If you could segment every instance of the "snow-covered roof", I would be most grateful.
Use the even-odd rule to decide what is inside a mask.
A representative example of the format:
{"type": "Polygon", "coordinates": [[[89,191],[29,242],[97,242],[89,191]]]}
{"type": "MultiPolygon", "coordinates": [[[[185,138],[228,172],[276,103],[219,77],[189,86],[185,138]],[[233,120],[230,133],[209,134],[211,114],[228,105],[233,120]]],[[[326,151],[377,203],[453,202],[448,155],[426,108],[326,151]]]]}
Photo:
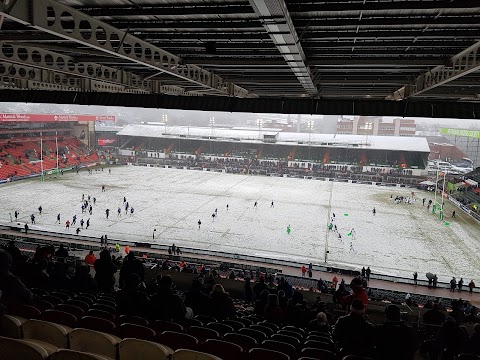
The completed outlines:
{"type": "Polygon", "coordinates": [[[103,125],[96,125],[95,127],[95,131],[98,132],[116,132],[120,131],[123,127],[121,126],[103,125]]]}
{"type": "Polygon", "coordinates": [[[228,141],[256,143],[263,143],[264,135],[272,136],[276,134],[276,145],[297,145],[325,147],[352,147],[379,150],[404,151],[424,152],[429,154],[430,150],[427,140],[422,137],[367,136],[359,135],[305,133],[284,132],[280,129],[259,130],[254,128],[246,129],[240,129],[201,127],[177,126],[167,126],[167,127],[143,125],[127,125],[127,126],[117,133],[120,136],[129,136],[159,138],[179,138],[202,139],[210,139],[214,141],[228,141]]]}

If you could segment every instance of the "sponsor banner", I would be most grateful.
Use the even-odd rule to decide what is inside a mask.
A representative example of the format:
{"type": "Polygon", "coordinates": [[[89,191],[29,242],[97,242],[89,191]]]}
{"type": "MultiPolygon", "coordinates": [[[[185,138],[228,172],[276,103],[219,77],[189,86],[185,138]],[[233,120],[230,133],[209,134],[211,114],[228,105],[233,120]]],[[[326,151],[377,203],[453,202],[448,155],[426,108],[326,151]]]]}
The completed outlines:
{"type": "Polygon", "coordinates": [[[103,121],[115,121],[115,116],[107,115],[84,115],[62,114],[20,114],[0,113],[0,122],[80,122],[103,121]]]}
{"type": "Polygon", "coordinates": [[[478,130],[457,129],[451,128],[441,128],[440,130],[441,134],[446,135],[460,136],[465,137],[480,138],[480,131],[478,130]]]}

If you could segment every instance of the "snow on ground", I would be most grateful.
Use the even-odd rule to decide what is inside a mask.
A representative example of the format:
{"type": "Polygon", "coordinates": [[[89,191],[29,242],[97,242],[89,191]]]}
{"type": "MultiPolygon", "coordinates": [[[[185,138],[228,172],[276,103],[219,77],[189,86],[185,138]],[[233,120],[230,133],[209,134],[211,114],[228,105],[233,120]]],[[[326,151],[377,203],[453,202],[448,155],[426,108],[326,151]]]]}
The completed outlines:
{"type": "Polygon", "coordinates": [[[427,272],[437,273],[440,280],[449,280],[451,276],[463,277],[465,281],[480,279],[480,259],[479,224],[457,210],[457,219],[449,219],[453,207],[447,204],[446,218],[452,223],[447,226],[423,207],[421,197],[432,198],[432,193],[416,193],[417,201],[412,205],[394,204],[390,196],[409,196],[412,190],[403,188],[380,188],[376,186],[274,177],[250,176],[187,170],[139,167],[115,167],[110,175],[109,171],[71,173],[49,179],[43,183],[38,179],[5,184],[0,187],[0,199],[3,209],[0,215],[0,223],[7,224],[16,209],[20,212],[19,221],[30,222],[31,213],[36,214],[36,224],[39,228],[73,234],[81,218],[91,218],[91,228],[81,230],[81,235],[97,237],[107,233],[110,239],[159,243],[229,252],[305,262],[324,263],[326,245],[330,252],[328,256],[328,264],[358,268],[369,266],[376,272],[410,277],[414,270],[422,277],[427,272]],[[97,198],[92,215],[81,214],[82,194],[97,198]],[[342,240],[332,231],[328,231],[327,226],[333,213],[342,240]],[[65,221],[74,215],[78,215],[77,225],[65,230],[65,221]],[[135,210],[133,216],[125,215],[123,196],[135,210]],[[58,212],[62,217],[61,225],[55,223],[58,212]],[[214,210],[218,208],[218,216],[212,221],[214,210]],[[285,231],[289,224],[292,230],[290,236],[285,231]],[[110,217],[106,220],[105,211],[110,208],[110,217]],[[42,215],[37,214],[39,205],[43,207],[42,215]],[[122,207],[121,216],[117,216],[117,207],[122,207]],[[347,236],[353,227],[355,236],[347,236]],[[101,192],[101,185],[106,185],[106,192],[101,192]],[[197,223],[200,218],[202,224],[199,230],[197,223]],[[151,240],[155,228],[155,240],[151,240]],[[375,206],[377,214],[371,213],[375,206]]]}

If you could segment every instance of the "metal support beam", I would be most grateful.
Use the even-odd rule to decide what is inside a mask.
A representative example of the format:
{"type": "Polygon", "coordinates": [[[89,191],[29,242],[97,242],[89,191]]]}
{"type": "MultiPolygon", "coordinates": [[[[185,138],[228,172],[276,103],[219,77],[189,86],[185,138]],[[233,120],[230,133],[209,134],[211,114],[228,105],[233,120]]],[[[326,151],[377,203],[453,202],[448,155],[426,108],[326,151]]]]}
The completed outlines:
{"type": "Polygon", "coordinates": [[[301,45],[296,31],[284,0],[248,0],[262,22],[265,29],[281,54],[288,63],[296,77],[307,92],[312,95],[316,95],[318,91],[315,84],[310,70],[306,64],[306,57],[301,45]],[[281,36],[279,33],[285,33],[281,36]]]}
{"type": "Polygon", "coordinates": [[[449,59],[449,65],[442,65],[434,68],[417,77],[413,82],[402,87],[387,97],[388,100],[401,100],[406,98],[418,96],[437,87],[441,86],[476,71],[480,70],[480,41],[449,59]]]}
{"type": "Polygon", "coordinates": [[[127,59],[142,65],[173,76],[200,88],[212,88],[220,95],[241,96],[248,96],[248,91],[233,84],[225,82],[222,78],[195,65],[183,63],[182,59],[162,49],[98,20],[68,6],[61,4],[54,0],[19,0],[12,6],[8,7],[4,4],[0,4],[0,14],[13,20],[68,40],[94,48],[121,58],[127,59]],[[124,37],[125,39],[122,46],[118,46],[120,41],[124,37]],[[54,17],[46,17],[53,12],[54,17]],[[73,29],[70,22],[73,17],[73,29]]]}

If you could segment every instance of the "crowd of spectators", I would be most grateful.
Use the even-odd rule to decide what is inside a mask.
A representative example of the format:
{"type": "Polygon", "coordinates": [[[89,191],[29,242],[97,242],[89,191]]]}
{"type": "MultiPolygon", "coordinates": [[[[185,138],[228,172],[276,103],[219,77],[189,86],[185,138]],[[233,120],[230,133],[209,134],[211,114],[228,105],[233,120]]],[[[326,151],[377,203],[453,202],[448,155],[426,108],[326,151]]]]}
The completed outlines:
{"type": "MultiPolygon", "coordinates": [[[[8,311],[9,306],[20,304],[35,304],[36,297],[28,288],[32,287],[51,290],[68,289],[115,294],[118,314],[139,316],[151,320],[171,321],[182,324],[196,315],[208,316],[218,320],[234,318],[238,311],[235,301],[220,283],[219,272],[204,266],[190,267],[183,261],[179,264],[164,260],[159,267],[163,270],[170,270],[172,275],[158,275],[150,281],[146,281],[144,263],[130,252],[121,264],[113,260],[108,249],[101,250],[97,259],[92,251],[87,256],[89,260],[71,270],[68,264],[69,252],[62,246],[55,251],[54,246],[38,247],[33,257],[25,257],[11,241],[4,249],[0,249],[0,273],[1,311],[8,311]],[[184,292],[177,291],[172,276],[179,271],[196,273],[189,289],[184,292]],[[95,271],[94,277],[89,273],[92,266],[95,271]],[[115,275],[119,271],[118,283],[115,275]]],[[[392,304],[385,307],[384,321],[375,326],[369,320],[369,299],[362,278],[354,278],[348,286],[342,281],[335,291],[332,303],[326,303],[319,297],[313,302],[307,302],[303,292],[296,289],[283,277],[262,274],[258,272],[243,272],[245,277],[242,310],[249,309],[252,313],[268,322],[282,326],[287,325],[327,334],[335,341],[337,352],[342,355],[368,356],[377,359],[412,359],[419,347],[422,334],[403,321],[400,307],[392,304]]],[[[473,354],[480,354],[480,318],[465,308],[467,303],[460,301],[456,303],[448,317],[435,302],[423,317],[423,322],[436,330],[429,334],[426,350],[429,354],[438,354],[446,347],[454,355],[467,351],[473,354]],[[469,337],[463,324],[467,321],[477,322],[474,333],[469,337]]],[[[232,271],[228,277],[236,278],[232,271]]]]}

